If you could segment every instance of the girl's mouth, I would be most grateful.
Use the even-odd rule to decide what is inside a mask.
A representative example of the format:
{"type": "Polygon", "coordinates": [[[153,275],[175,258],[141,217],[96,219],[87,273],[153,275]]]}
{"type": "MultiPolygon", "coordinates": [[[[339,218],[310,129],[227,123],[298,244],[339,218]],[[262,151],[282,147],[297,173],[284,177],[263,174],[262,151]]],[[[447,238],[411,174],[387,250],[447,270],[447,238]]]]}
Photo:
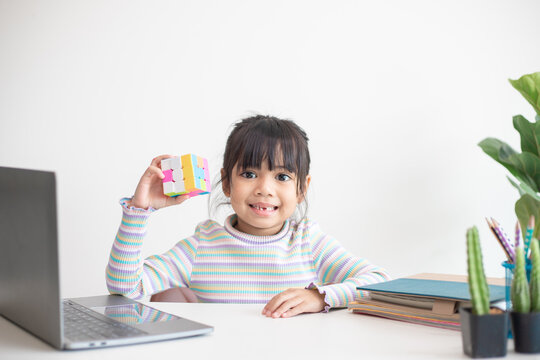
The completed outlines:
{"type": "Polygon", "coordinates": [[[274,206],[270,204],[249,204],[249,206],[255,213],[259,215],[266,216],[273,214],[278,208],[278,206],[274,206]]]}

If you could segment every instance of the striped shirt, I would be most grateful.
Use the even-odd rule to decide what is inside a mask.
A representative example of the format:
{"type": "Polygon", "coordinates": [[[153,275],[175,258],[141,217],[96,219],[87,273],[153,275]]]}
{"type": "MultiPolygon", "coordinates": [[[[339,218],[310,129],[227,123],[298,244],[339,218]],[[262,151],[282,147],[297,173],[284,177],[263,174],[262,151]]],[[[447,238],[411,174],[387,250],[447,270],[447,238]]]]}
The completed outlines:
{"type": "Polygon", "coordinates": [[[106,281],[109,292],[135,298],[151,295],[175,287],[189,287],[201,302],[238,303],[266,303],[275,295],[290,288],[300,288],[317,289],[321,294],[325,294],[326,311],[332,307],[343,307],[366,294],[356,290],[357,286],[389,280],[388,274],[381,268],[373,265],[365,259],[354,256],[343,248],[336,240],[322,232],[318,224],[308,219],[297,222],[287,220],[279,233],[271,236],[256,236],[243,233],[235,229],[236,215],[229,216],[223,226],[212,220],[206,220],[197,226],[193,235],[180,241],[168,252],[142,259],[141,250],[149,218],[154,209],[144,210],[126,206],[129,199],[122,199],[123,218],[112,248],[106,271],[106,281]]]}

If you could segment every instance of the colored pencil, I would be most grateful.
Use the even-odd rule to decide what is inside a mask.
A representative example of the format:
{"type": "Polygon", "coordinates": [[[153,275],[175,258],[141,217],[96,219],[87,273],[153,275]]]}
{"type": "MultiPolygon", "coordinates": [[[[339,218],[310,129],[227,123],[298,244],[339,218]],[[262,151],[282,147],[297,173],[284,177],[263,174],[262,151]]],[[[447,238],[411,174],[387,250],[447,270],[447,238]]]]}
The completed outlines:
{"type": "Polygon", "coordinates": [[[521,232],[519,221],[520,220],[516,221],[515,236],[515,245],[517,248],[517,244],[520,238],[521,232]]]}
{"type": "Polygon", "coordinates": [[[502,248],[507,258],[508,262],[513,263],[513,258],[512,254],[513,250],[507,244],[506,246],[507,242],[504,238],[502,234],[491,221],[487,218],[486,219],[486,220],[490,229],[495,237],[502,248]]]}
{"type": "Polygon", "coordinates": [[[531,215],[528,222],[525,240],[524,246],[524,250],[525,258],[527,258],[534,230],[535,224],[535,219],[534,215],[531,215]]]}
{"type": "Polygon", "coordinates": [[[515,259],[515,253],[513,241],[511,241],[504,231],[504,230],[497,221],[493,218],[491,218],[492,224],[494,228],[496,233],[499,234],[500,239],[503,246],[506,249],[510,259],[509,259],[511,263],[513,263],[515,259]]]}
{"type": "Polygon", "coordinates": [[[511,262],[510,256],[506,248],[503,244],[503,242],[500,237],[495,230],[494,226],[488,218],[485,218],[492,233],[503,250],[508,259],[509,262],[511,262]]]}

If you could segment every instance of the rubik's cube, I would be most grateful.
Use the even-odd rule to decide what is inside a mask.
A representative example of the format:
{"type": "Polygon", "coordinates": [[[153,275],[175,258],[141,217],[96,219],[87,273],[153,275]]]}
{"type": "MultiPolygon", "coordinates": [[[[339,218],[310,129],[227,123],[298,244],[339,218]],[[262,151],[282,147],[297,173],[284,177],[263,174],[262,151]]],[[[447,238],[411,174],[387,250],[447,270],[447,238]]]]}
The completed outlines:
{"type": "Polygon", "coordinates": [[[181,195],[188,194],[192,197],[198,195],[208,194],[211,190],[210,179],[207,159],[191,154],[187,154],[178,157],[174,157],[162,160],[161,165],[162,172],[166,176],[163,180],[163,190],[165,195],[173,197],[181,195]]]}

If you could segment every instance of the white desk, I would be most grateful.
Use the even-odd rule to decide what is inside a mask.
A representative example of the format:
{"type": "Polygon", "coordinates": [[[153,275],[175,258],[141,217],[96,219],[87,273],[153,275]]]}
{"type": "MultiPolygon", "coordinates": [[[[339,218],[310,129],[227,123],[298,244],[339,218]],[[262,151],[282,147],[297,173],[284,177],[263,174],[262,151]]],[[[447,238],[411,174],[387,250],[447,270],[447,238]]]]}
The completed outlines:
{"type": "MultiPolygon", "coordinates": [[[[353,314],[344,309],[334,310],[327,314],[308,314],[286,319],[271,319],[260,315],[261,305],[192,304],[188,303],[150,303],[154,307],[187,318],[214,326],[214,332],[208,335],[177,340],[122,347],[77,351],[58,351],[0,317],[0,359],[100,359],[143,359],[147,360],[190,359],[266,359],[279,360],[295,358],[304,359],[467,359],[462,352],[461,334],[457,332],[362,315],[353,314]]],[[[513,344],[510,339],[507,358],[540,359],[540,355],[521,355],[513,352],[513,344]]]]}

